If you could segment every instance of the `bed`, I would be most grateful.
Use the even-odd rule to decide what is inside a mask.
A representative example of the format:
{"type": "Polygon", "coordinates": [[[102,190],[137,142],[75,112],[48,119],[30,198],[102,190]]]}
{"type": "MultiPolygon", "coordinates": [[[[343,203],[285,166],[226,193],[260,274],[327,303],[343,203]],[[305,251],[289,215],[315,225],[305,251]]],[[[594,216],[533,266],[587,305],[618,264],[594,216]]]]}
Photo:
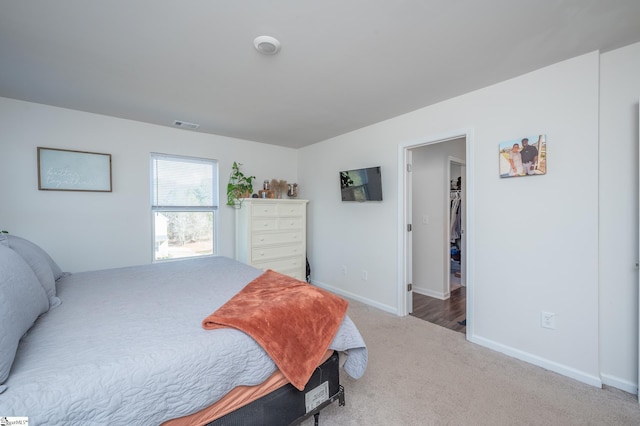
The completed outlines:
{"type": "MultiPolygon", "coordinates": [[[[262,276],[264,272],[226,257],[209,257],[97,271],[65,274],[47,253],[30,241],[12,235],[0,237],[0,416],[27,416],[31,425],[86,424],[207,424],[216,418],[202,417],[197,422],[188,416],[206,411],[235,389],[256,389],[280,373],[278,366],[257,341],[244,332],[232,327],[204,329],[203,320],[226,305],[249,284],[262,276]]],[[[321,360],[322,364],[333,351],[340,353],[343,371],[355,378],[361,377],[367,365],[367,349],[362,337],[349,317],[344,315],[321,360]]]]}

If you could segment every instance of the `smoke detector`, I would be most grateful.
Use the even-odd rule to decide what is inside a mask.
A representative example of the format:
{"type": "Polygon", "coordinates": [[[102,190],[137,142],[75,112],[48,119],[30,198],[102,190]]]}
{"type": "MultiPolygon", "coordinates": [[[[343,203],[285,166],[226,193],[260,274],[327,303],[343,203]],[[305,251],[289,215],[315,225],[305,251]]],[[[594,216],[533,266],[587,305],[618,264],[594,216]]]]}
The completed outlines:
{"type": "Polygon", "coordinates": [[[259,36],[254,39],[254,45],[256,49],[261,53],[267,55],[274,55],[279,51],[281,46],[279,41],[273,37],[269,36],[259,36]]]}
{"type": "Polygon", "coordinates": [[[180,120],[175,120],[173,123],[174,126],[182,128],[195,129],[197,129],[201,126],[198,124],[184,121],[180,120]]]}

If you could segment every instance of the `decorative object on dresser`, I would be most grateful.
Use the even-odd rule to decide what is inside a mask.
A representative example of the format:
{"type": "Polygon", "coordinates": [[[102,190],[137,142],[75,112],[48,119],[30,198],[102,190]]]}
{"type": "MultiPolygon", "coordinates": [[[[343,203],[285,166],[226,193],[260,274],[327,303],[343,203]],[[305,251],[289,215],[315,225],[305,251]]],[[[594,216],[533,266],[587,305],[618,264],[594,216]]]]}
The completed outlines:
{"type": "Polygon", "coordinates": [[[287,199],[271,199],[254,198],[242,200],[236,213],[236,259],[242,262],[264,270],[271,269],[303,281],[306,279],[306,205],[309,200],[287,199]]]}
{"type": "Polygon", "coordinates": [[[237,207],[241,199],[248,197],[250,197],[253,191],[253,182],[256,176],[245,176],[243,172],[241,172],[239,168],[242,164],[238,163],[234,161],[227,188],[227,205],[237,207]]]}
{"type": "Polygon", "coordinates": [[[270,188],[273,192],[274,196],[273,198],[275,198],[279,199],[283,198],[283,194],[286,194],[288,189],[288,185],[286,181],[287,180],[282,180],[272,179],[270,183],[270,188]]]}
{"type": "Polygon", "coordinates": [[[288,188],[287,195],[289,198],[297,198],[298,194],[298,184],[296,183],[292,183],[294,184],[288,184],[288,188]]]}

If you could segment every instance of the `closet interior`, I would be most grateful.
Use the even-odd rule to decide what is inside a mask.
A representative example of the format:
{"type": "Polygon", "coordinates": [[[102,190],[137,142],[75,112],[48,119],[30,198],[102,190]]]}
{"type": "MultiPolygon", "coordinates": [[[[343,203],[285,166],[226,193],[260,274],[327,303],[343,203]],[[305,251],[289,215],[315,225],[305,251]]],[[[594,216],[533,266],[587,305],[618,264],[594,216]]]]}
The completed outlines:
{"type": "Polygon", "coordinates": [[[461,232],[462,228],[461,215],[461,201],[462,177],[458,176],[457,178],[451,179],[450,192],[450,249],[451,253],[450,280],[450,292],[462,286],[461,277],[461,232]]]}

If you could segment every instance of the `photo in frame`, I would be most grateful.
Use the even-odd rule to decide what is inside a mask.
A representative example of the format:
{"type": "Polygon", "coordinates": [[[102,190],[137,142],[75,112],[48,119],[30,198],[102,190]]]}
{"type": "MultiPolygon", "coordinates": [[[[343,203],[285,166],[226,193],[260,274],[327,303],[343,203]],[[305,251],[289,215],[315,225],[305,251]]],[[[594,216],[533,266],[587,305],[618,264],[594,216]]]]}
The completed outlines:
{"type": "Polygon", "coordinates": [[[547,168],[547,164],[546,135],[542,134],[543,135],[527,136],[512,140],[503,142],[499,144],[499,174],[501,178],[520,177],[546,174],[547,168]]]}
{"type": "Polygon", "coordinates": [[[111,155],[107,154],[91,152],[60,149],[38,147],[38,190],[72,191],[112,192],[111,168],[111,155]]]}

